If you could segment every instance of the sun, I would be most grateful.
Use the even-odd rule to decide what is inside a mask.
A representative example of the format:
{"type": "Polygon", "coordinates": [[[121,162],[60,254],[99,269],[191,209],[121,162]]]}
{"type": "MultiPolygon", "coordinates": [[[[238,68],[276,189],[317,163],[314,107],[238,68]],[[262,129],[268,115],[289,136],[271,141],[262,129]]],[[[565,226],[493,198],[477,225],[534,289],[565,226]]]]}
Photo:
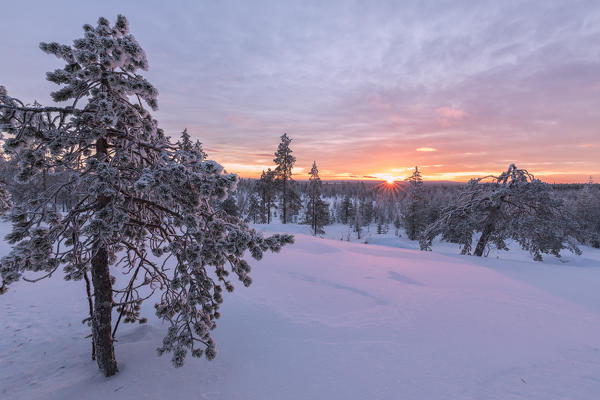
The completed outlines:
{"type": "Polygon", "coordinates": [[[375,174],[371,174],[371,176],[377,178],[378,180],[383,181],[381,185],[393,186],[397,185],[399,181],[400,181],[405,177],[401,176],[395,175],[392,173],[373,173],[375,174]]]}

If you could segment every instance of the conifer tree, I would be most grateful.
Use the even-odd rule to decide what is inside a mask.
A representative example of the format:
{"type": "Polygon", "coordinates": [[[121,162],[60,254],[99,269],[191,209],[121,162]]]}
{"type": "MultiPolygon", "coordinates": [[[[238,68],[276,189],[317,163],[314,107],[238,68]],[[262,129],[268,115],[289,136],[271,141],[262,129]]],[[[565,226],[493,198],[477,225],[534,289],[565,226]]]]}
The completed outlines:
{"type": "Polygon", "coordinates": [[[261,198],[261,208],[262,222],[267,222],[265,223],[270,224],[272,215],[271,214],[271,209],[275,207],[274,203],[275,193],[275,172],[269,168],[267,171],[262,171],[261,177],[257,184],[258,191],[261,198]]]}
{"type": "Polygon", "coordinates": [[[300,196],[298,185],[294,180],[289,183],[289,188],[287,192],[287,199],[288,197],[287,206],[287,218],[288,222],[292,222],[299,214],[303,207],[303,203],[301,195],[300,196]]]}
{"type": "Polygon", "coordinates": [[[255,224],[263,220],[264,217],[261,213],[261,209],[259,201],[255,194],[251,194],[248,206],[248,211],[246,221],[248,222],[252,221],[255,224]]]}
{"type": "Polygon", "coordinates": [[[13,249],[1,261],[2,292],[28,272],[40,279],[54,275],[61,266],[66,280],[85,280],[94,290],[89,293],[92,335],[98,366],[107,377],[118,372],[113,343],[116,329],[123,315],[126,322],[140,320],[140,304],[157,290],[161,293],[155,306],[156,315],[170,326],[158,352],[172,352],[173,365],[181,366],[188,351],[194,356],[216,357],[215,343],[209,332],[215,328],[224,289],[233,291],[230,272],[246,286],[250,284],[250,266],[243,257],[247,249],[255,259],[260,259],[266,250],[277,251],[293,238],[287,234],[264,238],[234,216],[214,209],[212,203],[225,200],[236,187],[238,176],[225,173],[218,163],[206,159],[198,143],[192,146],[186,131],[180,143],[171,143],[147,108],[157,110],[157,91],[140,73],[149,67],[145,53],[129,30],[127,19],[120,15],[114,25],[100,17],[96,26],[84,25],[84,38],[76,39],[72,46],[43,42],[40,49],[65,61],[65,66],[47,74],[48,80],[63,87],[51,94],[55,102],[69,102],[66,107],[27,105],[0,88],[0,127],[11,136],[5,142],[5,149],[18,163],[17,180],[26,183],[46,174],[62,173],[63,181],[34,186],[36,192],[13,205],[9,217],[14,227],[7,238],[13,249]],[[125,273],[129,278],[123,287],[114,287],[112,274],[125,273]],[[57,200],[65,194],[77,200],[61,211],[57,200]],[[120,313],[116,323],[112,324],[112,309],[120,313]]]}
{"type": "Polygon", "coordinates": [[[589,181],[585,184],[583,189],[581,189],[575,204],[575,211],[577,215],[581,229],[581,242],[596,248],[600,248],[600,192],[597,187],[593,182],[592,177],[590,177],[589,181]]]}
{"type": "Polygon", "coordinates": [[[329,211],[328,210],[328,204],[322,200],[321,196],[322,188],[322,183],[320,179],[316,162],[313,162],[312,169],[311,167],[309,182],[307,190],[308,199],[306,207],[307,211],[306,215],[307,221],[311,226],[314,235],[323,234],[326,232],[322,229],[328,222],[329,211]]]}
{"type": "Polygon", "coordinates": [[[346,195],[340,205],[339,212],[339,219],[342,224],[351,224],[355,213],[353,204],[349,195],[346,195]]]}
{"type": "Polygon", "coordinates": [[[281,141],[275,154],[275,159],[273,160],[276,165],[275,171],[275,177],[281,191],[282,222],[285,223],[289,222],[288,217],[289,219],[290,196],[294,196],[290,192],[290,185],[292,181],[292,170],[296,160],[292,153],[290,146],[292,139],[288,137],[286,133],[285,133],[280,137],[281,141]]]}
{"type": "Polygon", "coordinates": [[[358,200],[357,200],[353,208],[357,211],[354,214],[354,230],[357,234],[357,239],[360,240],[361,238],[362,228],[363,224],[362,217],[362,213],[360,212],[360,208],[358,200]]]}
{"type": "Polygon", "coordinates": [[[426,220],[426,200],[423,188],[422,176],[416,165],[413,173],[407,180],[408,184],[407,190],[407,194],[404,200],[403,220],[407,235],[410,240],[416,240],[427,225],[426,220]]]}
{"type": "Polygon", "coordinates": [[[361,215],[362,224],[368,226],[372,222],[373,218],[373,213],[374,211],[372,199],[366,196],[365,196],[361,199],[359,208],[361,215]]]}

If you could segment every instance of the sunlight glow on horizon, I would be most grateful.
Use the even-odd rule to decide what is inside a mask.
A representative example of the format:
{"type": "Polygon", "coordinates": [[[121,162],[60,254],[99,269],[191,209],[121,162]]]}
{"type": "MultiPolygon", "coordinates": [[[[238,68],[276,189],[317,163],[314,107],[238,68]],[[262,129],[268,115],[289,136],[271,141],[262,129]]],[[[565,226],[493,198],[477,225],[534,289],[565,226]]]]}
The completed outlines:
{"type": "MultiPolygon", "coordinates": [[[[410,167],[387,169],[391,172],[359,173],[353,173],[349,172],[341,173],[325,169],[320,169],[320,176],[323,181],[349,181],[353,180],[374,181],[381,181],[387,184],[392,184],[405,181],[410,174],[414,170],[414,166],[410,167]],[[396,173],[401,171],[406,173],[401,175],[396,173]]],[[[431,168],[435,169],[440,166],[419,166],[424,181],[434,181],[467,182],[471,179],[480,178],[486,176],[499,176],[510,164],[506,164],[493,170],[432,172],[431,168]]],[[[590,177],[600,176],[600,171],[593,171],[589,172],[583,171],[566,172],[529,168],[524,164],[516,163],[517,167],[521,165],[537,178],[549,183],[586,183],[590,177]]],[[[226,171],[237,174],[242,178],[259,178],[262,171],[268,168],[275,169],[274,165],[259,166],[262,168],[257,170],[255,165],[248,166],[241,164],[224,164],[226,171]]],[[[297,180],[305,180],[309,178],[305,168],[293,168],[293,178],[297,180]]]]}

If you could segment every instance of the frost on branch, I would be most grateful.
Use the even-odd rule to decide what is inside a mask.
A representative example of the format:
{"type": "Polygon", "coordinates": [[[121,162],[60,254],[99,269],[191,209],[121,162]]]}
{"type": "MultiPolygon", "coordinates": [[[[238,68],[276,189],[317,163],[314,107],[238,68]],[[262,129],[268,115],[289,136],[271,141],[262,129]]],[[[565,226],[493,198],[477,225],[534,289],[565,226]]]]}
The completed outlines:
{"type": "Polygon", "coordinates": [[[489,245],[493,245],[500,250],[508,250],[506,240],[511,239],[520,244],[522,248],[529,251],[535,260],[542,261],[542,254],[552,254],[559,258],[561,249],[567,249],[577,254],[581,253],[574,238],[577,231],[577,222],[564,206],[563,201],[554,195],[549,185],[535,178],[525,170],[519,169],[513,164],[498,177],[492,176],[471,180],[455,201],[443,211],[440,217],[423,232],[420,238],[421,250],[429,250],[434,238],[441,234],[443,240],[461,244],[463,254],[471,254],[474,233],[481,233],[473,254],[481,257],[489,245]]]}
{"type": "Polygon", "coordinates": [[[277,251],[294,239],[289,235],[262,236],[239,219],[220,210],[219,205],[237,187],[237,175],[226,174],[218,163],[207,159],[199,143],[193,144],[186,130],[176,144],[164,134],[146,107],[156,111],[158,91],[139,73],[148,68],[146,55],[129,30],[126,18],[120,15],[114,25],[100,17],[96,26],[84,25],[84,38],[76,39],[72,46],[43,42],[40,49],[65,61],[65,66],[47,74],[48,80],[62,86],[52,94],[55,101],[70,102],[64,107],[45,107],[38,104],[28,105],[10,96],[4,88],[0,88],[0,125],[9,137],[5,142],[5,150],[18,164],[17,180],[31,183],[36,192],[15,203],[9,215],[13,228],[7,239],[14,247],[1,261],[0,272],[3,290],[29,272],[40,279],[62,271],[66,280],[92,279],[95,299],[91,320],[96,356],[99,366],[107,376],[116,372],[113,342],[118,323],[140,321],[140,304],[155,294],[157,316],[168,322],[170,327],[159,352],[173,352],[173,363],[180,367],[188,351],[194,356],[215,357],[216,351],[210,331],[215,328],[224,289],[232,292],[234,279],[247,286],[251,283],[250,266],[243,257],[247,250],[254,259],[261,259],[265,251],[277,251]],[[111,325],[111,312],[113,308],[120,314],[115,326],[111,325]],[[124,274],[126,279],[116,287],[113,276],[124,274]],[[56,178],[47,182],[46,175],[56,178]]]}

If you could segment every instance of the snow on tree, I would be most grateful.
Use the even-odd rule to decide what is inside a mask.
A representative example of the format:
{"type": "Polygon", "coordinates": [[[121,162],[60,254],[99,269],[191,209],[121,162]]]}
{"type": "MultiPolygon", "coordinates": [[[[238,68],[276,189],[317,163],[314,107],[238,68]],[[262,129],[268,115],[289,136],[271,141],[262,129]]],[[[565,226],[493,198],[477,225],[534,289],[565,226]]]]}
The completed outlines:
{"type": "Polygon", "coordinates": [[[590,176],[589,182],[585,184],[583,189],[579,191],[577,200],[575,204],[575,211],[577,215],[581,229],[582,242],[596,248],[600,248],[600,192],[590,176]]]}
{"type": "Polygon", "coordinates": [[[290,146],[292,139],[288,137],[286,133],[285,133],[280,137],[281,141],[275,154],[275,159],[273,160],[276,165],[275,171],[275,178],[280,188],[281,192],[282,222],[285,223],[289,222],[289,210],[291,197],[296,193],[291,193],[290,186],[292,179],[292,170],[296,160],[295,156],[293,156],[290,146]]]}
{"type": "Polygon", "coordinates": [[[417,240],[422,231],[424,230],[427,224],[426,217],[427,210],[425,193],[424,192],[422,176],[416,165],[415,169],[411,176],[406,179],[408,183],[406,190],[406,196],[404,199],[402,218],[407,235],[410,240],[417,240]]]}
{"type": "Polygon", "coordinates": [[[267,222],[265,223],[270,224],[272,215],[271,214],[271,209],[276,207],[274,203],[275,197],[275,172],[269,168],[266,172],[263,169],[260,179],[257,184],[258,191],[261,198],[261,208],[262,222],[267,222]]]}
{"type": "Polygon", "coordinates": [[[31,271],[37,280],[54,275],[61,266],[66,280],[85,280],[88,286],[93,285],[93,301],[89,290],[93,344],[98,367],[109,377],[118,371],[114,351],[114,339],[121,316],[128,322],[140,320],[140,304],[157,290],[156,315],[170,325],[159,352],[172,352],[174,366],[181,366],[189,350],[194,357],[215,358],[215,344],[210,332],[215,328],[224,289],[231,292],[234,287],[228,276],[233,275],[247,287],[250,283],[250,266],[243,256],[247,250],[258,261],[266,250],[276,251],[294,239],[289,234],[263,237],[236,217],[213,208],[214,201],[223,201],[235,189],[238,179],[236,175],[225,173],[218,163],[206,159],[200,145],[193,145],[186,134],[175,144],[164,134],[144,104],[153,110],[157,109],[157,91],[139,72],[149,68],[145,53],[131,33],[125,17],[119,15],[114,26],[101,17],[96,26],[84,25],[84,38],[76,39],[72,46],[42,42],[40,49],[65,61],[65,66],[47,74],[47,80],[62,86],[51,95],[56,102],[70,102],[66,107],[45,107],[36,103],[30,106],[0,90],[0,127],[9,135],[4,150],[18,161],[17,180],[27,182],[43,174],[63,174],[63,183],[37,187],[37,194],[14,204],[9,217],[14,227],[6,239],[14,246],[9,254],[1,259],[2,291],[31,271]],[[57,199],[65,193],[76,200],[63,211],[58,208],[57,199]],[[113,273],[126,273],[129,278],[123,287],[113,287],[113,273]],[[114,307],[120,314],[114,327],[110,318],[114,307]]]}
{"type": "Polygon", "coordinates": [[[453,204],[444,209],[440,217],[424,231],[420,238],[421,250],[430,250],[433,239],[439,235],[445,240],[461,244],[463,254],[470,254],[474,233],[479,232],[480,236],[473,254],[480,257],[491,243],[499,250],[507,250],[506,239],[512,239],[519,243],[523,249],[528,250],[536,261],[542,260],[542,254],[552,254],[559,258],[561,249],[567,249],[577,254],[581,253],[574,238],[578,225],[567,211],[562,201],[554,196],[549,185],[535,178],[524,169],[519,169],[513,164],[499,176],[490,176],[471,180],[453,204]]]}
{"type": "Polygon", "coordinates": [[[11,195],[10,194],[7,189],[6,184],[2,182],[0,182],[0,215],[5,215],[12,207],[11,195]]]}
{"type": "Polygon", "coordinates": [[[252,193],[250,197],[248,205],[248,209],[246,219],[246,223],[251,221],[255,224],[262,220],[261,217],[261,209],[259,200],[256,194],[252,193]]]}
{"type": "Polygon", "coordinates": [[[360,211],[360,207],[358,199],[353,207],[356,211],[354,215],[354,223],[353,228],[354,230],[357,234],[357,239],[360,240],[361,238],[362,229],[363,225],[363,219],[362,214],[360,211]]]}
{"type": "MultiPolygon", "coordinates": [[[[11,195],[9,191],[5,176],[0,176],[0,216],[4,216],[11,209],[13,204],[11,195]]],[[[0,156],[0,163],[4,164],[8,161],[4,157],[3,152],[0,156]]],[[[0,85],[0,96],[6,95],[6,91],[4,87],[0,85]]],[[[0,127],[0,133],[2,128],[0,127]]]]}
{"type": "Polygon", "coordinates": [[[350,224],[355,213],[354,208],[350,195],[346,195],[341,203],[338,209],[338,220],[343,224],[350,224]]]}
{"type": "Polygon", "coordinates": [[[363,197],[360,201],[359,210],[361,217],[362,225],[368,225],[372,222],[373,218],[374,209],[372,199],[367,197],[363,197]]]}
{"type": "Polygon", "coordinates": [[[322,200],[321,196],[322,192],[322,184],[316,163],[314,161],[309,176],[309,182],[307,192],[308,200],[306,206],[306,219],[308,224],[310,224],[314,235],[326,233],[324,232],[323,227],[328,224],[329,214],[328,204],[322,200]]]}
{"type": "Polygon", "coordinates": [[[296,181],[289,181],[289,188],[287,192],[287,199],[288,197],[287,206],[287,218],[288,222],[297,222],[297,218],[299,214],[303,207],[303,202],[301,194],[299,192],[299,188],[296,181]]]}

